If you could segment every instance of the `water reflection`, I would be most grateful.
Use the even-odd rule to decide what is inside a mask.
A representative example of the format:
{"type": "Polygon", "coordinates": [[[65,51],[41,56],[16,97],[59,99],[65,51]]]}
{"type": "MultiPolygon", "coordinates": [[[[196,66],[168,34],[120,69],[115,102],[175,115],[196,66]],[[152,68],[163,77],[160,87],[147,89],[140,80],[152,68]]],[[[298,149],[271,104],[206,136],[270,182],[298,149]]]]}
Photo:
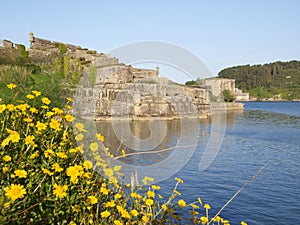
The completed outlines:
{"type": "Polygon", "coordinates": [[[180,119],[182,120],[163,121],[159,120],[153,121],[116,121],[112,122],[104,121],[96,122],[97,130],[103,134],[106,138],[104,143],[106,147],[110,148],[112,153],[117,157],[113,160],[112,164],[121,164],[125,173],[125,180],[130,178],[132,174],[138,174],[139,178],[146,176],[154,177],[157,182],[168,178],[173,175],[183,167],[188,162],[197,146],[206,139],[209,133],[209,121],[201,122],[197,119],[180,119]],[[124,148],[127,157],[123,157],[122,152],[124,148]]]}

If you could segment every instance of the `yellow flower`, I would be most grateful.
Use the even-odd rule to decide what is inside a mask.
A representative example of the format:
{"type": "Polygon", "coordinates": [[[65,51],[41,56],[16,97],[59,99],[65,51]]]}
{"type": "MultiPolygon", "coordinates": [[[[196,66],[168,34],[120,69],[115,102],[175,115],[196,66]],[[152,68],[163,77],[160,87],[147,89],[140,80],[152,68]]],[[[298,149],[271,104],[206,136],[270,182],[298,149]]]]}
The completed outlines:
{"type": "Polygon", "coordinates": [[[148,177],[149,176],[145,176],[142,181],[145,185],[148,184],[149,181],[150,183],[153,182],[154,182],[154,178],[148,177]]]}
{"type": "Polygon", "coordinates": [[[230,225],[229,221],[227,220],[222,220],[223,224],[224,225],[230,225]]]}
{"type": "Polygon", "coordinates": [[[142,219],[145,223],[149,222],[149,219],[145,214],[142,218],[142,219]]]}
{"type": "Polygon", "coordinates": [[[7,167],[2,167],[2,171],[4,175],[6,172],[8,172],[9,168],[7,167]]]}
{"type": "Polygon", "coordinates": [[[13,89],[17,87],[17,85],[12,83],[8,84],[7,83],[7,87],[10,89],[13,89]]]}
{"type": "Polygon", "coordinates": [[[99,141],[104,142],[104,136],[100,134],[96,134],[96,136],[99,141]]]}
{"type": "Polygon", "coordinates": [[[153,185],[151,186],[153,190],[160,190],[160,186],[157,185],[153,185]]]}
{"type": "Polygon", "coordinates": [[[125,209],[121,206],[117,206],[117,209],[120,214],[121,212],[121,217],[126,218],[130,219],[128,218],[130,218],[130,214],[128,213],[126,209],[125,209]]]}
{"type": "Polygon", "coordinates": [[[32,119],[30,118],[24,118],[23,121],[28,123],[32,122],[32,119]]]}
{"type": "Polygon", "coordinates": [[[116,193],[114,197],[115,199],[119,199],[123,196],[122,195],[118,193],[117,194],[116,193]]]}
{"type": "MultiPolygon", "coordinates": [[[[9,104],[8,103],[7,108],[9,111],[13,111],[15,108],[16,107],[12,104],[9,104]]],[[[1,109],[0,111],[1,113],[1,109]]],[[[1,108],[1,107],[0,106],[0,108],[1,108]]]]}
{"type": "Polygon", "coordinates": [[[124,149],[122,149],[122,154],[125,159],[126,157],[126,153],[124,149]]]}
{"type": "Polygon", "coordinates": [[[88,200],[89,204],[93,205],[94,204],[98,203],[98,199],[94,196],[88,196],[88,200]]]}
{"type": "Polygon", "coordinates": [[[51,110],[57,114],[62,114],[63,112],[64,111],[60,109],[56,107],[51,110]]]}
{"type": "Polygon", "coordinates": [[[94,151],[98,150],[98,144],[96,142],[92,142],[90,145],[90,150],[94,152],[94,151]]]}
{"type": "Polygon", "coordinates": [[[80,148],[78,147],[74,148],[69,149],[69,153],[76,153],[80,151],[80,148]]]}
{"type": "Polygon", "coordinates": [[[45,105],[49,105],[51,103],[51,99],[50,101],[47,97],[43,97],[45,98],[42,98],[42,103],[47,104],[45,105]]]}
{"type": "Polygon", "coordinates": [[[210,205],[209,204],[205,204],[204,207],[206,209],[211,209],[210,205]]]}
{"type": "Polygon", "coordinates": [[[195,204],[190,204],[191,207],[195,209],[197,208],[201,208],[195,204]]]}
{"type": "Polygon", "coordinates": [[[86,170],[91,169],[93,165],[91,161],[89,160],[85,160],[83,164],[83,165],[86,170]]]}
{"type": "Polygon", "coordinates": [[[41,95],[41,92],[39,91],[33,90],[32,93],[37,97],[41,95]]]}
{"type": "Polygon", "coordinates": [[[102,218],[106,218],[110,216],[110,212],[106,210],[106,211],[101,212],[101,216],[102,218]]]}
{"type": "Polygon", "coordinates": [[[164,211],[167,211],[168,207],[164,204],[163,203],[162,208],[164,211]]]}
{"type": "Polygon", "coordinates": [[[200,218],[200,219],[203,225],[204,224],[208,223],[208,218],[204,216],[203,216],[201,217],[200,218]]]}
{"type": "Polygon", "coordinates": [[[109,168],[105,168],[104,171],[105,175],[110,178],[112,178],[114,175],[113,169],[109,168]]]}
{"type": "Polygon", "coordinates": [[[149,206],[153,205],[154,202],[153,199],[146,199],[145,203],[148,207],[149,206]]]}
{"type": "Polygon", "coordinates": [[[3,158],[4,161],[7,162],[11,161],[11,157],[9,155],[5,155],[3,158]]]}
{"type": "Polygon", "coordinates": [[[4,205],[4,208],[9,208],[10,206],[10,202],[5,202],[7,203],[4,203],[3,207],[4,205]]]}
{"type": "Polygon", "coordinates": [[[26,111],[27,108],[29,108],[29,105],[25,103],[26,104],[21,104],[15,107],[18,109],[22,111],[22,112],[26,111]]]}
{"type": "Polygon", "coordinates": [[[179,183],[183,183],[183,180],[177,177],[174,179],[179,183]]]}
{"type": "Polygon", "coordinates": [[[44,174],[48,174],[50,176],[54,175],[52,174],[54,173],[49,170],[44,168],[41,168],[44,174]]]}
{"type": "Polygon", "coordinates": [[[56,172],[62,172],[63,171],[63,167],[62,169],[58,163],[54,163],[51,168],[56,172]]]}
{"type": "Polygon", "coordinates": [[[70,221],[69,225],[75,225],[77,224],[73,221],[70,221]]]}
{"type": "Polygon", "coordinates": [[[67,155],[63,152],[59,152],[55,154],[60,158],[64,158],[63,159],[67,158],[67,155]]]}
{"type": "Polygon", "coordinates": [[[221,217],[220,216],[216,216],[215,218],[217,222],[220,221],[221,221],[221,217]]]}
{"type": "Polygon", "coordinates": [[[178,202],[178,205],[182,208],[184,208],[186,206],[186,202],[184,200],[180,199],[178,202]]]}
{"type": "Polygon", "coordinates": [[[10,134],[9,139],[14,143],[15,143],[19,142],[20,138],[20,136],[18,132],[8,129],[6,129],[9,134],[10,134]]]}
{"type": "MultiPolygon", "coordinates": [[[[85,172],[83,176],[86,178],[91,179],[92,178],[92,174],[89,172],[85,172]]],[[[89,182],[88,180],[87,182],[89,182]]]]}
{"type": "Polygon", "coordinates": [[[61,125],[59,121],[55,119],[51,119],[50,125],[50,129],[51,128],[55,130],[60,130],[60,127],[61,125]]]}
{"type": "Polygon", "coordinates": [[[154,198],[155,197],[155,193],[152,191],[148,191],[147,194],[148,198],[154,198]]]}
{"type": "Polygon", "coordinates": [[[36,108],[32,107],[31,109],[30,107],[30,112],[34,113],[38,113],[38,110],[36,108]]]}
{"type": "Polygon", "coordinates": [[[48,150],[44,151],[44,154],[46,158],[50,158],[54,155],[54,151],[50,149],[46,149],[48,150]]]}
{"type": "Polygon", "coordinates": [[[27,172],[24,170],[16,170],[15,169],[14,174],[20,178],[26,178],[27,176],[27,172]]]}
{"type": "Polygon", "coordinates": [[[117,225],[123,225],[123,223],[122,223],[118,220],[114,220],[114,224],[117,225]]]}
{"type": "Polygon", "coordinates": [[[114,166],[113,170],[116,172],[120,171],[122,167],[123,166],[118,165],[116,166],[114,166]]]}
{"type": "Polygon", "coordinates": [[[73,99],[69,97],[67,97],[66,100],[70,102],[73,102],[73,99]]]}
{"type": "Polygon", "coordinates": [[[131,215],[135,216],[135,217],[139,215],[139,212],[137,210],[133,209],[132,211],[131,209],[131,213],[130,211],[131,215]]]}
{"type": "Polygon", "coordinates": [[[33,140],[36,138],[32,135],[30,135],[26,137],[25,140],[25,144],[28,145],[34,146],[34,144],[35,144],[33,140]]]}
{"type": "Polygon", "coordinates": [[[30,99],[34,99],[35,96],[31,94],[27,94],[26,97],[26,98],[30,99]]]}
{"type": "Polygon", "coordinates": [[[79,212],[81,210],[80,205],[74,205],[76,206],[72,206],[72,211],[75,212],[79,212]]]}
{"type": "Polygon", "coordinates": [[[40,153],[36,152],[30,155],[30,159],[32,159],[36,158],[39,154],[40,153]]]}
{"type": "Polygon", "coordinates": [[[202,198],[198,197],[198,201],[201,206],[203,204],[201,199],[202,198]]]}
{"type": "Polygon", "coordinates": [[[47,125],[38,121],[36,125],[36,128],[39,130],[37,131],[46,130],[47,126],[47,125]]]}
{"type": "Polygon", "coordinates": [[[243,221],[242,220],[241,225],[247,225],[247,223],[243,221]]]}
{"type": "Polygon", "coordinates": [[[81,141],[84,137],[84,135],[83,134],[79,134],[75,136],[75,140],[77,141],[81,141]]]}
{"type": "Polygon", "coordinates": [[[67,176],[69,176],[72,183],[77,183],[78,181],[78,176],[80,176],[84,174],[82,166],[76,165],[74,166],[72,166],[68,167],[66,172],[67,174],[67,176]]]}
{"type": "Polygon", "coordinates": [[[109,192],[107,188],[105,187],[101,187],[100,189],[100,193],[105,194],[103,195],[108,195],[109,192]]]}
{"type": "Polygon", "coordinates": [[[84,125],[81,123],[76,123],[75,126],[80,132],[88,132],[84,129],[84,125]]]}
{"type": "Polygon", "coordinates": [[[4,110],[5,112],[6,106],[5,104],[1,104],[0,107],[0,112],[1,114],[4,110]]]}
{"type": "Polygon", "coordinates": [[[66,117],[65,118],[67,122],[72,122],[74,120],[73,116],[72,116],[68,114],[64,116],[66,117]]]}
{"type": "Polygon", "coordinates": [[[2,147],[4,147],[8,145],[10,141],[10,139],[8,138],[6,138],[2,141],[1,146],[2,147]]]}
{"type": "Polygon", "coordinates": [[[134,192],[129,195],[133,198],[141,198],[143,197],[139,194],[135,192],[134,192]]]}
{"type": "Polygon", "coordinates": [[[114,200],[111,200],[111,201],[104,203],[104,207],[115,207],[116,204],[115,204],[114,200]]]}
{"type": "Polygon", "coordinates": [[[50,111],[49,110],[46,114],[47,119],[48,118],[52,117],[55,113],[50,111]]]}
{"type": "Polygon", "coordinates": [[[68,190],[68,186],[66,185],[61,186],[56,184],[54,184],[53,187],[54,187],[53,192],[54,195],[55,193],[56,197],[61,198],[63,198],[67,196],[67,195],[66,191],[68,190]]]}
{"type": "Polygon", "coordinates": [[[11,184],[10,186],[5,188],[4,191],[5,189],[5,196],[9,198],[13,201],[14,201],[19,198],[23,198],[26,193],[26,190],[23,185],[17,184],[11,184]]]}

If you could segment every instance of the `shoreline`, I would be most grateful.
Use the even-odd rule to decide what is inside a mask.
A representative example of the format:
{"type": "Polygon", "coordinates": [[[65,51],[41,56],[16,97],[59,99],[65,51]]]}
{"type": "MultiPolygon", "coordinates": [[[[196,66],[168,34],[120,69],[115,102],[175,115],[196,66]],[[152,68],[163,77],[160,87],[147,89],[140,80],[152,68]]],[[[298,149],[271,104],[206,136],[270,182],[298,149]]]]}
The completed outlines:
{"type": "Polygon", "coordinates": [[[199,120],[207,119],[211,118],[214,114],[219,113],[226,113],[232,111],[243,111],[244,109],[244,103],[238,102],[235,102],[231,103],[214,103],[210,104],[210,111],[208,112],[204,112],[200,114],[194,115],[171,116],[160,116],[162,117],[154,116],[138,116],[134,115],[126,116],[101,116],[85,115],[81,116],[81,119],[93,120],[98,122],[99,121],[169,121],[185,119],[201,119],[199,120]]]}
{"type": "Polygon", "coordinates": [[[243,101],[243,103],[248,102],[300,102],[300,99],[295,99],[297,100],[255,100],[243,101]]]}

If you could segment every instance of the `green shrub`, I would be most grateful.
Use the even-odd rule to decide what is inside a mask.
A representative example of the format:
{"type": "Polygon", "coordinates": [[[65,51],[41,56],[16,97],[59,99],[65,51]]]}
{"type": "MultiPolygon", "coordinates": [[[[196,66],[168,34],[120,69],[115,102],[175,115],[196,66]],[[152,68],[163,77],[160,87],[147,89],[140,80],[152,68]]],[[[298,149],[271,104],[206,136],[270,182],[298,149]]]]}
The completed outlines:
{"type": "Polygon", "coordinates": [[[222,91],[223,97],[225,102],[233,102],[235,100],[235,96],[228,90],[224,90],[222,91]]]}

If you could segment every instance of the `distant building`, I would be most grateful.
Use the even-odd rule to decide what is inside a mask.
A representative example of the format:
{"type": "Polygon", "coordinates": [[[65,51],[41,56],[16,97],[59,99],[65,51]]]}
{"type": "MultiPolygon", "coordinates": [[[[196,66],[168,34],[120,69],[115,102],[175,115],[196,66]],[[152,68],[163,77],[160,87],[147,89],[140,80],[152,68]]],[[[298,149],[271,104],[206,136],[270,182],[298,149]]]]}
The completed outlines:
{"type": "Polygon", "coordinates": [[[218,101],[222,101],[222,93],[224,90],[228,90],[229,91],[235,96],[236,101],[249,101],[249,93],[243,93],[242,90],[239,89],[235,87],[235,79],[221,78],[215,77],[211,77],[213,78],[208,78],[203,81],[203,83],[206,87],[210,89],[212,93],[212,96],[218,101]]]}
{"type": "Polygon", "coordinates": [[[249,98],[249,93],[243,93],[241,89],[235,88],[235,95],[236,101],[249,101],[250,97],[249,98]]]}

